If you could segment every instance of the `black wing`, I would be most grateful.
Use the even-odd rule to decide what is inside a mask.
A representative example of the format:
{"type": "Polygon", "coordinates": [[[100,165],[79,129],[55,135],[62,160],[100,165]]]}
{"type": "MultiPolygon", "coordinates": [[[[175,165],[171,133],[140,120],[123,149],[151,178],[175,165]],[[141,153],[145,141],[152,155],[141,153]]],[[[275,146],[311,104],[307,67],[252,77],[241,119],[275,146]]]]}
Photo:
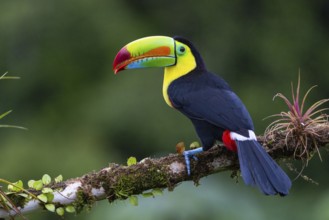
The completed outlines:
{"type": "Polygon", "coordinates": [[[212,124],[225,130],[227,129],[231,131],[254,130],[253,124],[250,116],[245,106],[239,98],[229,87],[226,82],[216,75],[209,73],[198,74],[195,80],[191,79],[192,76],[178,79],[171,84],[168,91],[170,98],[175,107],[187,116],[192,119],[204,120],[212,124]]]}

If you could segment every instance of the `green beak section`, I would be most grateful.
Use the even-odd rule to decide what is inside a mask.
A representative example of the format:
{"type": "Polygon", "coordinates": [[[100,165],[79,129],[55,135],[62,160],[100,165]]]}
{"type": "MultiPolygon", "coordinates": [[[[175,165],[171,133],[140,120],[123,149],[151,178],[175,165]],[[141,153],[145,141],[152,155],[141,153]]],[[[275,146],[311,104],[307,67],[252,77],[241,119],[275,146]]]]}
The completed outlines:
{"type": "Polygon", "coordinates": [[[113,63],[113,69],[115,73],[127,69],[131,69],[153,67],[162,67],[171,66],[176,64],[175,41],[173,38],[164,36],[150,36],[152,37],[147,37],[136,40],[128,44],[121,49],[116,56],[113,63]]]}

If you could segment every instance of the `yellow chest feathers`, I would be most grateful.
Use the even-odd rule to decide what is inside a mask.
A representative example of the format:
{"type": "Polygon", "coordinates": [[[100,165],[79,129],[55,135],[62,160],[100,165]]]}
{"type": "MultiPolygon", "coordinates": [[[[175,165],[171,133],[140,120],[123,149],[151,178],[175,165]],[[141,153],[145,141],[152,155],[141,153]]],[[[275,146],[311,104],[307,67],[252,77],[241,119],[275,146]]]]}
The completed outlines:
{"type": "Polygon", "coordinates": [[[192,71],[196,66],[196,62],[194,57],[189,48],[186,45],[186,50],[184,54],[178,54],[177,57],[176,65],[165,67],[164,73],[163,88],[163,96],[166,103],[171,107],[173,107],[169,98],[168,93],[168,88],[169,86],[172,82],[180,77],[185,75],[192,71]]]}

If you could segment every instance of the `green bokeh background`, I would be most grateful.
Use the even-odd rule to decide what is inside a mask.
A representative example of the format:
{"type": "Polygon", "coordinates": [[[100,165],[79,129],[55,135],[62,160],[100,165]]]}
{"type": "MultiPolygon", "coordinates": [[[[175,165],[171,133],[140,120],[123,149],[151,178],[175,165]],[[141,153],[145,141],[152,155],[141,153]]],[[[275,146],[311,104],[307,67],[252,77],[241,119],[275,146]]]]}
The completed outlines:
{"type": "MultiPolygon", "coordinates": [[[[75,177],[106,166],[109,162],[124,163],[129,156],[136,156],[139,160],[147,156],[158,157],[174,152],[176,143],[182,141],[189,143],[197,139],[191,123],[179,113],[167,107],[162,98],[162,69],[149,69],[129,71],[114,76],[112,69],[112,61],[117,51],[127,43],[138,38],[153,35],[181,35],[191,39],[199,49],[209,69],[225,78],[244,102],[253,117],[257,135],[262,133],[271,120],[261,120],[268,116],[286,109],[280,100],[271,101],[276,92],[290,94],[290,81],[296,82],[300,69],[303,92],[316,83],[318,87],[310,95],[308,104],[329,96],[329,1],[310,1],[260,1],[255,0],[211,1],[97,0],[93,1],[35,0],[0,0],[0,75],[8,71],[9,75],[20,76],[21,80],[0,80],[0,113],[12,109],[12,113],[2,120],[0,124],[11,124],[25,126],[29,131],[13,129],[0,129],[0,177],[14,181],[18,180],[39,179],[45,173],[55,176],[61,174],[66,178],[75,177]]],[[[90,212],[84,212],[78,216],[68,215],[64,219],[142,219],[146,220],[193,219],[250,219],[255,220],[268,219],[329,219],[328,152],[322,151],[323,162],[316,155],[303,172],[318,182],[318,186],[300,179],[294,180],[291,194],[286,198],[264,196],[254,189],[232,180],[229,171],[201,179],[201,185],[196,187],[191,183],[183,183],[172,192],[166,192],[160,197],[139,199],[139,206],[135,207],[122,200],[109,205],[106,201],[98,202],[90,212]]],[[[60,219],[56,215],[45,212],[28,215],[29,219],[60,219]]],[[[293,179],[298,175],[288,171],[289,176],[293,179]]],[[[295,162],[296,166],[301,169],[300,162],[295,162]]]]}

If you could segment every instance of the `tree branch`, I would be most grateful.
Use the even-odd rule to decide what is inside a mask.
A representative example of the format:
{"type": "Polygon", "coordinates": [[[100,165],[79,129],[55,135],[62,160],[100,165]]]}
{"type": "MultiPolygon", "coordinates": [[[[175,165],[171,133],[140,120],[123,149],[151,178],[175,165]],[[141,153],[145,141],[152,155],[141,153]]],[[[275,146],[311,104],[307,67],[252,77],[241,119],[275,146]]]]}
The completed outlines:
{"type": "MultiPolygon", "coordinates": [[[[193,180],[196,184],[203,177],[219,172],[226,171],[237,171],[239,166],[236,154],[225,149],[222,145],[218,144],[208,151],[199,154],[197,161],[192,160],[191,165],[192,175],[188,176],[186,172],[185,162],[183,156],[178,154],[171,154],[167,156],[159,158],[146,158],[134,165],[126,166],[115,164],[111,164],[97,172],[90,173],[80,177],[72,179],[59,183],[53,183],[48,186],[54,190],[54,198],[52,202],[57,207],[64,207],[69,204],[75,207],[76,212],[80,212],[84,208],[92,206],[95,201],[107,199],[110,202],[120,199],[126,199],[133,195],[137,195],[149,190],[167,188],[172,191],[176,185],[184,181],[188,181],[193,180]]],[[[259,136],[258,140],[265,148],[273,158],[278,159],[284,158],[308,160],[303,154],[299,154],[298,146],[298,137],[288,136],[284,133],[277,132],[266,136],[259,136]]],[[[329,141],[329,124],[325,123],[315,127],[318,135],[309,138],[307,144],[307,151],[311,153],[316,152],[318,148],[325,146],[329,141]]],[[[23,202],[14,203],[20,211],[23,214],[41,209],[45,209],[45,203],[39,200],[33,199],[29,199],[23,202]]],[[[5,218],[11,216],[15,216],[19,213],[13,209],[9,211],[0,205],[0,218],[5,218]]],[[[29,189],[29,192],[37,196],[41,194],[41,190],[29,189]]]]}

